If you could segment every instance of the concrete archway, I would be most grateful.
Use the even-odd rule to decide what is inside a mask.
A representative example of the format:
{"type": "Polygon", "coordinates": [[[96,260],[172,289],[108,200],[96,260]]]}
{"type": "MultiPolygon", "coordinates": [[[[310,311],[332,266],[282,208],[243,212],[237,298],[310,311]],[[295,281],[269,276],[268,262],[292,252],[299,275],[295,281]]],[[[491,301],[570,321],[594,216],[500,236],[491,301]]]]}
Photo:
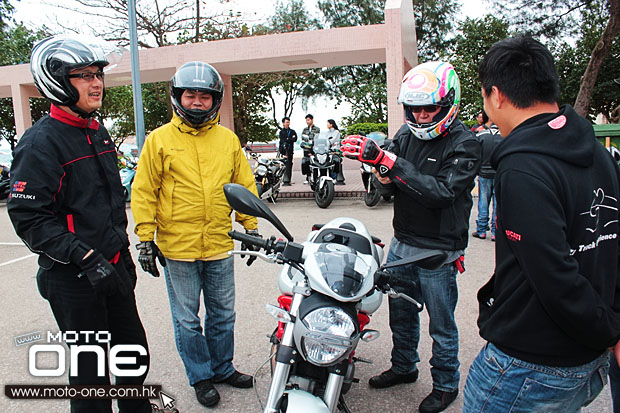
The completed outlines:
{"type": "MultiPolygon", "coordinates": [[[[233,117],[231,75],[243,74],[376,63],[386,63],[387,77],[388,122],[390,137],[397,131],[402,122],[403,114],[397,102],[400,81],[406,71],[417,64],[417,51],[412,0],[387,0],[385,8],[385,24],[360,26],[311,31],[277,34],[171,46],[141,50],[139,54],[141,81],[145,83],[168,81],[180,66],[188,61],[197,60],[208,62],[218,70],[225,83],[225,95],[221,110],[221,124],[233,130],[233,117]]],[[[12,97],[17,135],[21,136],[32,123],[29,107],[29,98],[40,96],[34,85],[28,64],[0,67],[0,97],[12,97]]],[[[131,84],[130,58],[126,56],[117,67],[106,73],[106,86],[111,87],[131,84]]]]}

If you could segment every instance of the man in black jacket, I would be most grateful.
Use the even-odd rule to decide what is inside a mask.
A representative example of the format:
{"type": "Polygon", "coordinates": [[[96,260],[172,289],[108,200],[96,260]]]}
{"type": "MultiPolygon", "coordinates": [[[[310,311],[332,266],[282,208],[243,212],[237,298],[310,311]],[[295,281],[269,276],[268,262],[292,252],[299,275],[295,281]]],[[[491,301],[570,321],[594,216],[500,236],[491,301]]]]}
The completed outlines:
{"type": "Polygon", "coordinates": [[[282,124],[283,126],[279,133],[279,153],[286,158],[285,160],[286,170],[283,179],[283,185],[288,186],[292,185],[291,184],[294,149],[294,144],[297,140],[297,135],[295,131],[290,128],[290,117],[282,117],[282,124]]]}
{"type": "MultiPolygon", "coordinates": [[[[437,257],[433,261],[395,268],[398,276],[417,283],[417,290],[406,292],[427,307],[430,320],[429,332],[433,340],[433,355],[430,361],[434,389],[420,404],[419,411],[423,413],[442,411],[457,398],[459,385],[458,332],[454,316],[458,295],[456,278],[458,271],[463,271],[462,261],[468,241],[469,219],[473,200],[471,193],[480,162],[481,146],[475,135],[456,118],[460,101],[460,86],[457,74],[448,62],[427,62],[412,69],[404,76],[398,100],[404,107],[406,122],[397,133],[388,151],[383,151],[371,140],[360,137],[349,137],[342,141],[344,155],[374,165],[380,182],[394,191],[394,234],[386,262],[392,262],[424,252],[437,252],[437,257]]],[[[417,364],[420,360],[417,349],[420,333],[419,308],[401,298],[389,299],[390,325],[393,335],[392,368],[370,379],[370,386],[377,388],[386,388],[397,384],[414,382],[418,376],[417,364]]]]}
{"type": "Polygon", "coordinates": [[[620,337],[620,285],[618,231],[620,188],[620,171],[610,155],[596,139],[591,124],[568,106],[558,107],[559,83],[552,55],[542,44],[528,36],[518,36],[495,43],[483,59],[479,69],[485,110],[498,126],[504,139],[493,153],[492,164],[496,168],[497,226],[495,275],[478,293],[480,335],[488,341],[470,368],[464,393],[464,412],[547,411],[578,411],[596,397],[603,387],[608,367],[608,348],[616,346],[620,337]]]}
{"type": "MultiPolygon", "coordinates": [[[[77,376],[69,375],[71,385],[109,385],[110,381],[107,369],[99,372],[98,365],[108,365],[106,340],[97,341],[93,332],[100,332],[99,337],[111,337],[110,345],[132,345],[136,351],[124,351],[125,360],[136,359],[122,367],[133,371],[116,372],[116,385],[142,384],[148,371],[149,361],[146,335],[138,314],[133,290],[136,283],[136,271],[129,249],[124,195],[118,171],[115,146],[105,128],[93,119],[94,112],[101,107],[104,91],[104,68],[109,62],[108,47],[99,43],[59,35],[39,42],[32,50],[31,69],[36,86],[43,96],[52,102],[50,112],[24,133],[15,150],[11,171],[11,191],[7,206],[8,212],[17,234],[31,250],[39,255],[38,287],[41,295],[48,300],[61,332],[77,332],[79,340],[74,344],[98,347],[99,354],[89,351],[80,353],[77,376]]],[[[111,400],[71,399],[71,412],[112,412],[111,400]]],[[[118,401],[119,412],[152,412],[148,399],[122,399],[118,401]]]]}

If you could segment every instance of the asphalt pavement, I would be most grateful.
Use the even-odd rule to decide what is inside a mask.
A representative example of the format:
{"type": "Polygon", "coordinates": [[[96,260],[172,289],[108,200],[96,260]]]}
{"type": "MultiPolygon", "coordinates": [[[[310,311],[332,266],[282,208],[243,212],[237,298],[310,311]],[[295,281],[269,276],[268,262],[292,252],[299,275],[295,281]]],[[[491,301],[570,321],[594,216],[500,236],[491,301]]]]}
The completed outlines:
{"type": "MultiPolygon", "coordinates": [[[[256,374],[257,390],[234,389],[226,385],[216,385],[222,397],[217,409],[206,409],[196,401],[193,390],[189,385],[175,344],[164,278],[154,278],[138,269],[137,304],[148,338],[151,354],[151,367],[146,383],[162,385],[164,392],[175,399],[174,406],[182,413],[210,410],[225,412],[260,412],[268,391],[270,371],[267,365],[263,365],[269,355],[270,346],[268,337],[275,327],[275,320],[264,310],[265,304],[275,304],[279,292],[276,283],[279,266],[258,260],[249,268],[237,255],[235,259],[236,301],[236,320],[235,365],[242,372],[256,374]]],[[[15,234],[8,218],[5,205],[0,203],[0,273],[3,290],[0,306],[3,316],[0,323],[3,332],[0,347],[4,355],[0,360],[0,384],[67,384],[67,376],[45,379],[31,376],[28,367],[28,345],[15,345],[15,337],[34,332],[57,332],[58,328],[47,303],[38,293],[35,278],[37,268],[36,259],[15,234]]],[[[382,390],[369,389],[368,378],[390,367],[391,336],[388,324],[387,297],[380,309],[372,316],[369,328],[381,331],[381,337],[370,343],[360,342],[357,351],[359,357],[372,360],[373,364],[357,363],[356,377],[360,380],[345,397],[352,412],[415,412],[420,402],[432,389],[428,360],[432,357],[426,312],[422,312],[422,328],[420,346],[420,375],[417,382],[382,390]]],[[[382,201],[374,208],[367,208],[360,198],[337,198],[328,209],[319,209],[312,199],[281,199],[270,207],[287,227],[297,241],[303,241],[313,224],[326,222],[338,216],[355,217],[366,224],[371,233],[386,242],[386,253],[391,239],[392,204],[382,201]]],[[[458,276],[459,294],[456,316],[460,334],[461,392],[470,365],[483,344],[476,325],[478,310],[475,293],[489,279],[494,267],[494,242],[470,238],[466,256],[466,272],[458,276]]],[[[0,399],[0,412],[68,412],[68,400],[15,400],[7,398],[3,393],[0,399]]],[[[607,386],[586,412],[612,412],[609,390],[607,386]]],[[[269,222],[259,219],[259,227],[262,235],[279,235],[269,222]]],[[[56,358],[42,357],[36,361],[40,368],[53,368],[57,365],[56,358]]],[[[457,399],[445,412],[460,412],[462,407],[462,393],[457,399]]],[[[131,212],[128,207],[129,231],[133,231],[131,212]]],[[[475,223],[475,206],[469,223],[475,223]]],[[[131,234],[132,245],[138,241],[135,235],[131,234]]],[[[137,258],[137,252],[132,247],[132,252],[137,258]]]]}

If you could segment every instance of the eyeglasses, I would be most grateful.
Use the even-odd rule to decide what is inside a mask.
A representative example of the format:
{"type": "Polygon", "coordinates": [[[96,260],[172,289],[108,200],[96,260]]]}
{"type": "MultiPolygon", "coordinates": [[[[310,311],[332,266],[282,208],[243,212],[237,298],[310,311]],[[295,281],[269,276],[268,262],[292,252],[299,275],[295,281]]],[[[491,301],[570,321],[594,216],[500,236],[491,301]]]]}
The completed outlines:
{"type": "Polygon", "coordinates": [[[435,105],[427,105],[425,106],[411,106],[411,111],[414,113],[419,113],[423,111],[427,113],[436,112],[439,108],[439,106],[435,105]]]}
{"type": "Polygon", "coordinates": [[[67,77],[72,78],[80,78],[88,82],[92,82],[96,76],[99,80],[103,81],[104,79],[104,72],[100,71],[96,72],[85,72],[81,73],[71,74],[67,77]]]}

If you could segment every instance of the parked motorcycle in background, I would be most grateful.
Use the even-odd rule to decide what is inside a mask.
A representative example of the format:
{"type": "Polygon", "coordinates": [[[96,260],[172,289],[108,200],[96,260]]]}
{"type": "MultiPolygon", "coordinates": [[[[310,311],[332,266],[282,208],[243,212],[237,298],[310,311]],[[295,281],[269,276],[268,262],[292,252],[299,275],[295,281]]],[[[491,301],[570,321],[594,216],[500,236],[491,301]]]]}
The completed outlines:
{"type": "Polygon", "coordinates": [[[4,200],[8,198],[11,189],[10,184],[10,168],[12,161],[12,155],[9,147],[8,149],[0,149],[0,200],[4,200]]]}
{"type": "Polygon", "coordinates": [[[338,171],[337,167],[341,161],[340,150],[332,147],[325,132],[321,132],[318,136],[314,138],[314,142],[311,147],[308,142],[301,142],[301,148],[309,154],[307,161],[302,159],[302,174],[308,175],[308,182],[314,193],[314,198],[317,205],[321,208],[327,208],[331,203],[335,195],[334,178],[338,171]]]}
{"type": "Polygon", "coordinates": [[[254,174],[259,197],[264,200],[267,199],[274,203],[275,203],[279,195],[280,189],[283,182],[283,177],[286,170],[286,166],[284,162],[278,159],[261,158],[255,153],[251,153],[250,156],[255,161],[254,174]]]}
{"type": "MultiPolygon", "coordinates": [[[[365,189],[364,200],[365,204],[369,207],[377,205],[382,197],[385,201],[389,201],[391,199],[391,195],[382,195],[378,188],[379,183],[376,177],[372,171],[372,166],[364,163],[362,163],[360,169],[362,181],[365,189]]],[[[387,149],[391,141],[391,140],[387,138],[385,134],[381,132],[371,132],[366,135],[361,134],[374,141],[383,149],[387,149]]]]}
{"type": "MultiPolygon", "coordinates": [[[[280,292],[278,306],[266,305],[267,310],[279,323],[271,337],[271,356],[272,378],[266,404],[261,407],[265,413],[309,413],[349,411],[343,396],[347,393],[355,379],[355,362],[370,362],[354,356],[360,340],[369,342],[379,337],[379,332],[366,328],[372,314],[380,307],[383,293],[411,301],[421,309],[421,305],[408,296],[393,289],[397,281],[387,268],[425,260],[426,267],[439,266],[444,258],[437,252],[427,252],[379,267],[384,256],[383,245],[379,239],[372,236],[360,221],[350,218],[338,217],[323,225],[315,225],[302,244],[296,243],[286,228],[267,206],[240,184],[226,184],[224,188],[225,195],[232,208],[239,212],[266,219],[287,238],[287,242],[274,236],[265,239],[235,231],[229,232],[230,237],[247,245],[257,247],[255,251],[232,251],[231,254],[248,254],[282,266],[278,281],[280,292]]],[[[399,286],[415,289],[415,284],[398,280],[399,286]]]]}
{"type": "Polygon", "coordinates": [[[126,202],[131,202],[131,189],[135,175],[137,166],[137,158],[124,155],[120,155],[119,158],[120,169],[119,172],[121,180],[122,185],[124,189],[124,193],[126,202]]]}

